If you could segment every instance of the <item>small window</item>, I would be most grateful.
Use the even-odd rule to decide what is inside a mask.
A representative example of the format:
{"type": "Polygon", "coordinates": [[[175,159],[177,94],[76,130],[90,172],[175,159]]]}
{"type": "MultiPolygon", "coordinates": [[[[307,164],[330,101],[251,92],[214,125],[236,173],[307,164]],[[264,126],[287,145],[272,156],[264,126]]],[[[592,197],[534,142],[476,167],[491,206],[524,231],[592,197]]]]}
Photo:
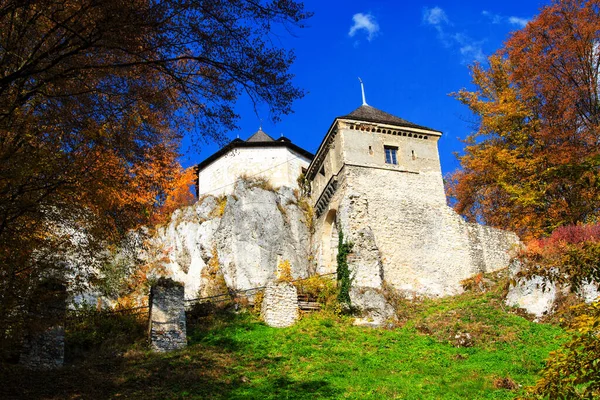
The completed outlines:
{"type": "Polygon", "coordinates": [[[319,173],[323,176],[325,176],[325,170],[323,165],[319,171],[319,173]]]}
{"type": "Polygon", "coordinates": [[[385,152],[385,162],[388,164],[392,164],[396,165],[398,164],[397,159],[397,153],[398,147],[384,146],[385,152]]]}

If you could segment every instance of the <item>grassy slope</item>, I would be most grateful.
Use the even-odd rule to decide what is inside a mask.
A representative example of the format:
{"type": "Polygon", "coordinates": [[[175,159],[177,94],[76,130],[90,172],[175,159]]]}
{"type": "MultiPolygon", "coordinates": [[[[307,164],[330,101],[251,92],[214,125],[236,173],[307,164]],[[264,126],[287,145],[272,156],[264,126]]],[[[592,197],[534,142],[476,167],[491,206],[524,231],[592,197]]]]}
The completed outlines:
{"type": "Polygon", "coordinates": [[[389,398],[412,399],[509,399],[519,392],[495,388],[494,379],[509,377],[518,384],[527,385],[534,382],[548,352],[558,347],[561,329],[550,325],[536,324],[501,310],[497,294],[490,293],[483,295],[468,294],[447,299],[426,301],[411,311],[411,318],[403,327],[390,330],[377,330],[352,326],[349,321],[321,314],[309,315],[292,328],[278,329],[267,327],[248,314],[200,319],[190,335],[190,346],[182,351],[166,355],[156,355],[143,350],[131,350],[122,357],[97,358],[56,372],[32,373],[13,368],[3,371],[0,377],[5,384],[0,390],[1,398],[135,398],[144,399],[189,398],[242,399],[389,398]],[[456,332],[471,332],[476,345],[468,348],[457,348],[448,343],[456,332]]]}

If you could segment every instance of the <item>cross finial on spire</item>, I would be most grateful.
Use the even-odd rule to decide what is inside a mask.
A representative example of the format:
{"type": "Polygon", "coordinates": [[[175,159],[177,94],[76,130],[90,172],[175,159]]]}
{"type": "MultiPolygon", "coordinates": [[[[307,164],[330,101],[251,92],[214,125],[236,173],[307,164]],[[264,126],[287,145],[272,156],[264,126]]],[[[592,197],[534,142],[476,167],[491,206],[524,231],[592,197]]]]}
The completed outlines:
{"type": "Polygon", "coordinates": [[[358,79],[361,85],[362,99],[362,105],[368,105],[366,101],[364,87],[363,83],[360,77],[358,77],[358,79]]]}
{"type": "Polygon", "coordinates": [[[259,127],[259,131],[262,131],[262,119],[259,119],[260,123],[259,127]]]}

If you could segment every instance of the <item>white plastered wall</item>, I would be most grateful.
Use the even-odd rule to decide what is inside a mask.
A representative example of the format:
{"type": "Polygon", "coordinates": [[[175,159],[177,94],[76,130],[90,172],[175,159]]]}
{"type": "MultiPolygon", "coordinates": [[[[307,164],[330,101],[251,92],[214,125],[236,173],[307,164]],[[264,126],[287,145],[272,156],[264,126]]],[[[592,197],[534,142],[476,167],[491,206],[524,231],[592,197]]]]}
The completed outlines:
{"type": "Polygon", "coordinates": [[[235,182],[242,176],[255,177],[262,177],[268,179],[272,186],[277,187],[286,186],[297,189],[298,185],[297,180],[303,168],[307,168],[310,160],[286,147],[257,147],[232,149],[199,172],[199,196],[208,194],[216,196],[232,194],[235,182]]]}

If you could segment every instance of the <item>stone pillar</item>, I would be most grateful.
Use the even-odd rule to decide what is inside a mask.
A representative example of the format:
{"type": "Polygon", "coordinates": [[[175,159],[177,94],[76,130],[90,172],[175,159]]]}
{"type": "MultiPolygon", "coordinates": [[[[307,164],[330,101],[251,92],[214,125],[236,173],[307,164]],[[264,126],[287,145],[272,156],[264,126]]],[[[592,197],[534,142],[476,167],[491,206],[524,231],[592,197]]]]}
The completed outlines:
{"type": "Polygon", "coordinates": [[[155,351],[160,352],[167,352],[183,348],[187,345],[186,332],[186,321],[184,299],[184,285],[169,278],[160,278],[156,284],[151,288],[150,299],[150,317],[149,336],[151,348],[155,351]]]}
{"type": "Polygon", "coordinates": [[[295,286],[288,282],[269,282],[266,287],[262,304],[261,315],[266,324],[272,327],[287,327],[293,325],[298,318],[299,314],[298,307],[298,299],[297,290],[295,286]]]}
{"type": "Polygon", "coordinates": [[[65,330],[64,325],[66,310],[66,286],[59,280],[48,280],[39,285],[31,297],[36,302],[29,309],[30,313],[19,361],[21,365],[34,370],[44,370],[62,367],[64,363],[65,341],[65,330]]]}

